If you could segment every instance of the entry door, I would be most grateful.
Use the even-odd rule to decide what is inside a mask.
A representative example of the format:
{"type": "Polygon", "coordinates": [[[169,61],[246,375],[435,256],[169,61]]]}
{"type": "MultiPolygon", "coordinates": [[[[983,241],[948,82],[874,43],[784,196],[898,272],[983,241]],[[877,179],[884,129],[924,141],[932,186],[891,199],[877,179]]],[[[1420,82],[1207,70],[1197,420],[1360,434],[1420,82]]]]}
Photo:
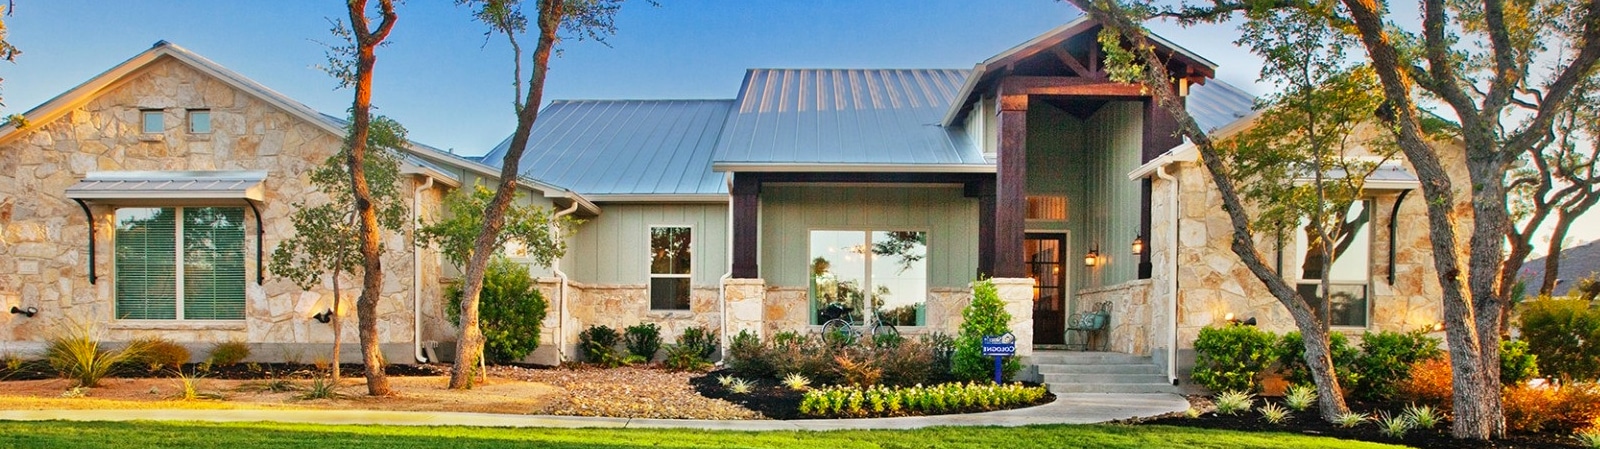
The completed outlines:
{"type": "Polygon", "coordinates": [[[1064,344],[1064,327],[1066,315],[1065,298],[1065,270],[1064,259],[1066,243],[1064,234],[1026,234],[1024,253],[1028,276],[1035,280],[1033,322],[1034,320],[1034,344],[1064,344]]]}

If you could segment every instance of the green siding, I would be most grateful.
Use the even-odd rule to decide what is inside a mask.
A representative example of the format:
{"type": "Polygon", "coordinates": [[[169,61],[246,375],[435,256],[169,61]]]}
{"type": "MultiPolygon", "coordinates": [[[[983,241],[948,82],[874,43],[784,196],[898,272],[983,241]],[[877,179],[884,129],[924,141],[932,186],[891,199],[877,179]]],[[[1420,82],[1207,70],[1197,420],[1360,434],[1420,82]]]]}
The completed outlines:
{"type": "Polygon", "coordinates": [[[1061,110],[1041,101],[1030,106],[1027,121],[1028,125],[1027,148],[1028,179],[1026,188],[1028,195],[1066,196],[1068,204],[1067,219],[1063,221],[1029,220],[1026,224],[1028,231],[1064,231],[1072,233],[1082,232],[1082,214],[1076,208],[1081,208],[1084,183],[1085,160],[1083,153],[1084,122],[1061,110]]]}
{"type": "Polygon", "coordinates": [[[770,286],[803,287],[807,285],[809,231],[821,229],[919,230],[928,232],[928,287],[966,287],[974,278],[977,268],[977,200],[963,196],[961,186],[833,186],[768,185],[762,191],[760,273],[770,286]]]}
{"type": "Polygon", "coordinates": [[[1137,279],[1138,258],[1130,253],[1130,246],[1138,232],[1141,205],[1140,182],[1127,180],[1126,174],[1140,166],[1142,147],[1142,102],[1110,102],[1086,120],[1084,137],[1086,152],[1087,170],[1082,182],[1086,188],[1082,201],[1084,216],[1082,238],[1075,239],[1079,257],[1098,244],[1101,256],[1101,266],[1091,269],[1084,268],[1082,280],[1074,288],[1087,288],[1112,285],[1137,279]]]}
{"type": "Polygon", "coordinates": [[[649,248],[649,226],[686,226],[692,227],[691,243],[692,253],[691,284],[699,286],[716,286],[720,277],[728,271],[727,258],[727,205],[719,203],[673,203],[669,204],[603,204],[601,216],[588,219],[568,240],[568,250],[560,265],[573,281],[594,284],[619,285],[643,285],[648,283],[649,248]]]}

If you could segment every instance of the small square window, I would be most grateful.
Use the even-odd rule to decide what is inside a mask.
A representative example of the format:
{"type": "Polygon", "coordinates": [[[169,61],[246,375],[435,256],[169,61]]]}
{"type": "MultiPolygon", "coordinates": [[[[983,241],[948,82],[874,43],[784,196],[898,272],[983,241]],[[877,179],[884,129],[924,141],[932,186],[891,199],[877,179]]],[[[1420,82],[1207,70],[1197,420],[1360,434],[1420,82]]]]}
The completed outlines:
{"type": "Polygon", "coordinates": [[[165,131],[164,122],[164,111],[157,109],[151,109],[149,110],[142,110],[142,129],[144,133],[161,133],[165,131]]]}
{"type": "Polygon", "coordinates": [[[190,133],[201,134],[212,133],[210,110],[204,109],[192,109],[188,111],[188,129],[190,133]]]}

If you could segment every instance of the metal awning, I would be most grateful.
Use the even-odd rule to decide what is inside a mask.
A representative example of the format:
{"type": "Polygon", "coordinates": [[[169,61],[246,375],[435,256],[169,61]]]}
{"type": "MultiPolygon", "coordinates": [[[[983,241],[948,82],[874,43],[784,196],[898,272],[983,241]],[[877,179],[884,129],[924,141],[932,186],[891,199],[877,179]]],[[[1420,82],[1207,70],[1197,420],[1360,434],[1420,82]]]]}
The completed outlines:
{"type": "Polygon", "coordinates": [[[220,200],[244,200],[259,202],[264,200],[263,182],[267,174],[265,170],[250,171],[103,171],[89,172],[84,179],[66,189],[66,198],[102,203],[128,204],[133,203],[158,203],[162,205],[180,205],[199,202],[216,202],[220,200]]]}
{"type": "MultiPolygon", "coordinates": [[[[1372,172],[1367,175],[1362,185],[1362,190],[1373,191],[1402,191],[1420,188],[1420,181],[1418,177],[1408,171],[1399,161],[1384,162],[1373,168],[1372,172]]],[[[1348,176],[1342,168],[1331,168],[1325,171],[1324,179],[1340,179],[1348,176]]],[[[1315,178],[1309,174],[1301,174],[1295,178],[1296,184],[1307,184],[1315,182],[1315,178]]]]}

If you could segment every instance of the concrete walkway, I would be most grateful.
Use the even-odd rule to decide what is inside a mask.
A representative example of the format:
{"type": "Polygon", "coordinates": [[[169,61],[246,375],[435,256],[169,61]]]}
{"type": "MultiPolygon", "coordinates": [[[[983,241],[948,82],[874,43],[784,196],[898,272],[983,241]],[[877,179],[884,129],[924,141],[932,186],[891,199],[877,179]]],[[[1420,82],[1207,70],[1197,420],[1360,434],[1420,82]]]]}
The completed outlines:
{"type": "Polygon", "coordinates": [[[909,429],[937,426],[1018,426],[1044,424],[1085,424],[1185,411],[1189,405],[1183,397],[1171,394],[1106,394],[1077,393],[1060,395],[1052,403],[1028,408],[971,414],[888,418],[792,420],[711,420],[643,419],[445,412],[368,411],[362,410],[0,410],[0,420],[29,421],[45,420],[104,421],[157,420],[164,421],[253,422],[262,421],[325,424],[382,425],[592,428],[676,428],[755,431],[786,430],[909,429]]]}

